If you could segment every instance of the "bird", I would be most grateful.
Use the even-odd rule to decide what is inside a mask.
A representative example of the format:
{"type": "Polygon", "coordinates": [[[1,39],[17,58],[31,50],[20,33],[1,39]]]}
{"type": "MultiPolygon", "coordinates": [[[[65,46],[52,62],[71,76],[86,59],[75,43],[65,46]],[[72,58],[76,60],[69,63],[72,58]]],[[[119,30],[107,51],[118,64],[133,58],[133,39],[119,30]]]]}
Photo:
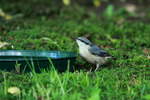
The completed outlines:
{"type": "Polygon", "coordinates": [[[95,72],[96,71],[97,71],[101,65],[105,64],[108,60],[109,59],[113,58],[112,57],[109,53],[96,45],[91,42],[91,41],[84,37],[79,37],[75,39],[77,40],[76,41],[77,43],[79,48],[79,52],[80,56],[84,58],[84,59],[90,63],[95,64],[96,66],[95,72]]]}

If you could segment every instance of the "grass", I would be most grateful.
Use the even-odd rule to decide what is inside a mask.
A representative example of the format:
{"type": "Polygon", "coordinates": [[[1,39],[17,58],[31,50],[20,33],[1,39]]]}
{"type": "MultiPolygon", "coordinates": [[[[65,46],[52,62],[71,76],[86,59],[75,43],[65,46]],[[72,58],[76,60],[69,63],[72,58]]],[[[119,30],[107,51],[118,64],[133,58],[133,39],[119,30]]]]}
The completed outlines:
{"type": "MultiPolygon", "coordinates": [[[[93,42],[104,48],[111,54],[117,58],[117,61],[112,61],[106,65],[102,66],[101,70],[94,72],[90,72],[83,70],[71,73],[71,72],[58,73],[56,70],[46,71],[41,72],[43,73],[35,73],[34,71],[29,73],[17,74],[10,72],[1,71],[0,74],[0,100],[105,100],[150,100],[150,84],[149,86],[150,78],[150,66],[150,62],[148,56],[150,53],[150,24],[139,21],[128,21],[125,16],[120,16],[126,20],[122,23],[118,23],[119,18],[115,16],[111,19],[107,19],[102,20],[97,16],[91,12],[86,12],[85,8],[80,7],[76,5],[75,7],[62,7],[61,10],[54,6],[53,9],[50,9],[48,4],[42,2],[31,9],[30,8],[37,1],[27,2],[28,6],[25,6],[23,1],[18,1],[18,3],[12,2],[8,4],[7,1],[2,0],[1,7],[7,12],[15,16],[17,14],[22,14],[22,17],[15,18],[9,21],[0,18],[0,35],[1,33],[0,41],[4,41],[9,43],[10,45],[0,49],[14,49],[21,50],[19,49],[42,50],[51,50],[72,51],[77,52],[78,50],[77,46],[73,38],[80,36],[88,35],[93,42]],[[8,89],[13,86],[17,87],[21,90],[21,94],[16,96],[7,92],[8,89]],[[44,7],[39,12],[39,7],[44,7]],[[48,12],[45,12],[47,8],[48,12]]],[[[89,64],[78,56],[76,67],[80,65],[85,67],[89,67],[94,66],[89,64]]]]}

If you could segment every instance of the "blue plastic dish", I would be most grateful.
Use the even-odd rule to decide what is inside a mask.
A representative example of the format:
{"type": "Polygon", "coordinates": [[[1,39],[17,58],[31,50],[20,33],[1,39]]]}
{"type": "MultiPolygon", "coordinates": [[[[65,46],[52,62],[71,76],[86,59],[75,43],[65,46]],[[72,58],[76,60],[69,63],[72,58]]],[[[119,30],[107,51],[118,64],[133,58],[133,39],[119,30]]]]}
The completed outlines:
{"type": "Polygon", "coordinates": [[[63,72],[69,69],[69,71],[73,71],[74,64],[76,59],[76,53],[71,52],[53,51],[43,51],[25,50],[0,50],[0,68],[1,70],[5,70],[9,71],[16,70],[16,68],[18,65],[21,72],[23,71],[27,72],[26,71],[36,70],[34,71],[39,72],[43,69],[47,69],[48,70],[52,68],[52,66],[60,72],[63,72]]]}

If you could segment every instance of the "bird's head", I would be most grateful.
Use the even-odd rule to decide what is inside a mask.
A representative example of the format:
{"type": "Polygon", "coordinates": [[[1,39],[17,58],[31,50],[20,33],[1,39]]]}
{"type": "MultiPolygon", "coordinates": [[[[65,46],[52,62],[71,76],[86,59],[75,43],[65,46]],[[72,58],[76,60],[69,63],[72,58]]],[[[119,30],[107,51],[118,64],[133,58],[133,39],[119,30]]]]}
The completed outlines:
{"type": "Polygon", "coordinates": [[[83,37],[78,37],[76,40],[77,43],[79,47],[86,46],[91,46],[92,44],[87,38],[83,37]]]}

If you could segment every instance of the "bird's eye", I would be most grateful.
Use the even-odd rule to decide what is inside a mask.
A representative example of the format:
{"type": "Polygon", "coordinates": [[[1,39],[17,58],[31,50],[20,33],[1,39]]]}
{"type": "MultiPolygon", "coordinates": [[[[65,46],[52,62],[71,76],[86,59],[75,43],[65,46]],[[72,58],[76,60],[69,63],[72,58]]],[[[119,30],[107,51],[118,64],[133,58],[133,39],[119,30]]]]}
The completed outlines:
{"type": "Polygon", "coordinates": [[[88,45],[89,45],[89,43],[81,39],[79,39],[80,41],[88,45]]]}
{"type": "Polygon", "coordinates": [[[76,39],[83,43],[87,45],[92,45],[92,44],[89,40],[80,38],[76,39]]]}

